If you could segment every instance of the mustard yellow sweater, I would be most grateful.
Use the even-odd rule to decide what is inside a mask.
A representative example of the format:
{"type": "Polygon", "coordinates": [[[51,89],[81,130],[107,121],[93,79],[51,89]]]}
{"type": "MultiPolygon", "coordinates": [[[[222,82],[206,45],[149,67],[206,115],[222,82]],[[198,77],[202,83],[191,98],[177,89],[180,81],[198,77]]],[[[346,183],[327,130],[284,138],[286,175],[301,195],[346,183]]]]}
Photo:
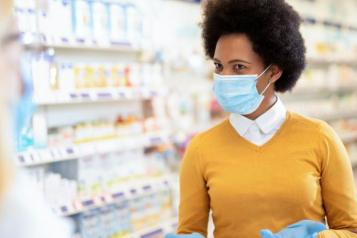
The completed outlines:
{"type": "Polygon", "coordinates": [[[271,140],[262,146],[257,146],[247,141],[238,134],[227,120],[215,127],[195,137],[191,142],[184,157],[180,177],[180,200],[178,233],[182,234],[196,232],[207,235],[207,228],[208,216],[211,208],[215,225],[214,238],[258,238],[260,229],[270,229],[275,233],[288,225],[304,219],[325,222],[325,217],[330,229],[320,233],[318,238],[357,238],[357,234],[350,231],[357,229],[357,202],[352,170],[349,159],[343,144],[335,133],[326,123],[289,112],[285,123],[271,140]]]}

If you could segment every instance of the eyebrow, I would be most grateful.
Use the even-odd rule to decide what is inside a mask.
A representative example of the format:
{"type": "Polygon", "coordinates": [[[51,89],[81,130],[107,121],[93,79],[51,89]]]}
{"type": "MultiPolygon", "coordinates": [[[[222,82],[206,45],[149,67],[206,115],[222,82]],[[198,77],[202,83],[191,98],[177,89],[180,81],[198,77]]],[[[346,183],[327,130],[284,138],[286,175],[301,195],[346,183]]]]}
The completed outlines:
{"type": "MultiPolygon", "coordinates": [[[[250,62],[244,60],[238,59],[235,59],[231,60],[227,63],[230,64],[240,62],[242,63],[251,64],[250,62]]],[[[219,59],[215,58],[213,60],[220,63],[221,61],[219,59]]]]}

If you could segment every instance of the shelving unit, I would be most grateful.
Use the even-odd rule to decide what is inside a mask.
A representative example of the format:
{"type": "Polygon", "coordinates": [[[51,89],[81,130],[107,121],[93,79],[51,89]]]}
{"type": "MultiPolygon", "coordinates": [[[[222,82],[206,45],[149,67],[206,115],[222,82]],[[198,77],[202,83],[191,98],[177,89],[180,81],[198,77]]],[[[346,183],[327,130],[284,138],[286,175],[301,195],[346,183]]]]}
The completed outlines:
{"type": "Polygon", "coordinates": [[[141,196],[147,196],[162,190],[170,190],[170,175],[156,178],[139,180],[137,181],[132,181],[125,184],[120,189],[104,194],[95,195],[91,197],[77,199],[77,201],[73,201],[73,204],[63,205],[53,211],[58,215],[61,216],[73,216],[93,209],[103,207],[111,204],[118,203],[122,202],[126,200],[131,200],[141,196]]]}
{"type": "Polygon", "coordinates": [[[308,64],[314,66],[319,66],[338,65],[343,65],[353,67],[357,67],[357,59],[343,59],[345,58],[338,59],[331,57],[322,58],[312,57],[308,57],[307,60],[308,64]]]}
{"type": "Polygon", "coordinates": [[[34,43],[30,43],[24,44],[25,49],[30,50],[38,50],[40,51],[52,49],[55,50],[61,50],[66,51],[70,50],[79,51],[104,52],[126,53],[141,54],[143,51],[143,49],[136,47],[134,47],[129,44],[121,44],[113,45],[109,44],[105,45],[95,44],[87,44],[65,43],[61,43],[63,44],[55,43],[54,44],[48,43],[44,43],[38,42],[40,43],[32,42],[34,43]]]}
{"type": "Polygon", "coordinates": [[[302,100],[306,99],[308,100],[312,98],[325,97],[333,95],[342,94],[352,93],[356,91],[357,91],[357,84],[355,85],[351,84],[353,85],[345,85],[333,87],[328,86],[324,87],[306,88],[299,88],[290,93],[289,92],[279,96],[281,97],[285,100],[302,100]]]}
{"type": "Polygon", "coordinates": [[[125,238],[144,238],[160,236],[160,237],[164,235],[165,234],[172,232],[177,226],[177,218],[173,218],[172,220],[166,221],[159,225],[150,227],[134,233],[126,236],[123,237],[125,238]]]}
{"type": "Polygon", "coordinates": [[[307,68],[295,91],[286,95],[281,96],[286,102],[294,108],[299,108],[301,113],[324,120],[334,126],[340,137],[345,144],[349,152],[354,170],[356,171],[356,157],[355,148],[357,144],[357,133],[354,126],[357,118],[356,102],[357,88],[357,27],[354,14],[352,14],[356,5],[353,1],[336,2],[334,1],[305,1],[289,0],[293,6],[303,17],[303,21],[302,30],[307,48],[307,68]],[[312,9],[320,9],[318,14],[312,9]],[[300,102],[300,106],[297,105],[296,102],[300,102]],[[313,107],[314,103],[316,106],[315,110],[313,107]],[[334,9],[333,13],[330,9],[334,9]]]}
{"type": "Polygon", "coordinates": [[[345,119],[356,118],[357,114],[357,110],[353,110],[353,109],[351,110],[336,110],[335,112],[331,113],[321,113],[317,112],[317,113],[310,115],[312,116],[327,121],[332,121],[340,119],[345,119]]]}
{"type": "MultiPolygon", "coordinates": [[[[171,151],[165,147],[171,144],[172,131],[166,124],[161,112],[165,110],[165,105],[160,104],[169,93],[165,85],[157,83],[163,78],[160,60],[156,59],[152,56],[147,59],[143,57],[147,53],[142,43],[150,43],[150,36],[144,34],[144,24],[151,24],[152,19],[142,19],[146,14],[141,14],[142,4],[129,1],[125,3],[110,3],[115,15],[107,21],[111,23],[111,31],[100,35],[108,36],[105,42],[95,39],[100,34],[86,34],[78,28],[89,26],[88,20],[104,20],[105,14],[99,19],[95,17],[103,10],[102,0],[95,8],[96,16],[90,16],[85,7],[86,1],[77,1],[69,6],[67,1],[52,1],[45,7],[20,0],[15,12],[28,14],[19,17],[20,29],[23,33],[24,47],[33,61],[29,62],[36,77],[33,78],[35,88],[34,99],[36,106],[31,134],[34,143],[23,151],[19,152],[16,161],[19,166],[33,174],[57,215],[71,219],[76,227],[76,238],[97,238],[87,234],[85,229],[95,229],[85,227],[86,221],[94,211],[100,220],[103,211],[114,206],[112,216],[120,216],[122,204],[127,203],[140,207],[138,200],[148,197],[149,201],[141,200],[142,203],[151,203],[155,210],[165,199],[174,199],[169,196],[178,186],[171,182],[171,168],[167,161],[165,163],[167,175],[161,173],[155,166],[163,166],[158,157],[170,156],[171,151]],[[72,186],[71,193],[64,190],[63,200],[59,201],[50,194],[46,194],[50,182],[55,183],[59,190],[63,187],[72,186]],[[75,18],[76,23],[71,32],[64,30],[53,31],[53,20],[58,22],[56,12],[60,10],[61,22],[69,27],[73,22],[67,18],[75,18]],[[98,138],[93,130],[112,130],[107,133],[116,135],[109,138],[98,138]],[[86,138],[86,132],[90,142],[78,142],[78,136],[86,138]],[[138,127],[130,130],[130,120],[134,120],[138,127]],[[80,3],[78,12],[68,10],[80,3]],[[126,163],[130,173],[120,170],[126,163]],[[56,136],[68,139],[62,144],[56,136]],[[73,194],[73,185],[76,185],[77,193],[73,194]],[[139,164],[135,167],[139,160],[146,165],[139,164]],[[104,169],[101,176],[97,172],[104,169]],[[69,130],[72,138],[68,138],[69,130]],[[119,167],[113,169],[110,165],[119,167]],[[59,35],[65,32],[66,36],[59,35]]],[[[150,223],[145,230],[137,230],[133,224],[132,233],[125,237],[142,238],[172,232],[174,220],[160,218],[155,224],[150,223]]],[[[176,206],[173,202],[167,208],[174,218],[176,211],[176,206]]],[[[117,218],[117,232],[121,232],[121,219],[117,218]]]]}
{"type": "Polygon", "coordinates": [[[155,133],[149,133],[141,135],[129,137],[114,139],[103,141],[86,143],[75,145],[42,149],[28,149],[30,150],[18,154],[18,166],[25,167],[30,167],[71,160],[85,157],[94,154],[102,154],[117,151],[122,151],[134,149],[138,149],[146,147],[155,146],[159,144],[170,142],[170,134],[167,132],[157,132],[155,133]]]}
{"type": "Polygon", "coordinates": [[[37,105],[45,106],[50,105],[64,104],[93,103],[101,103],[116,102],[126,100],[144,100],[151,99],[157,96],[164,96],[164,90],[152,90],[148,88],[122,88],[120,89],[107,89],[81,90],[77,90],[70,92],[61,92],[50,95],[50,97],[43,98],[37,97],[34,99],[37,105]]]}

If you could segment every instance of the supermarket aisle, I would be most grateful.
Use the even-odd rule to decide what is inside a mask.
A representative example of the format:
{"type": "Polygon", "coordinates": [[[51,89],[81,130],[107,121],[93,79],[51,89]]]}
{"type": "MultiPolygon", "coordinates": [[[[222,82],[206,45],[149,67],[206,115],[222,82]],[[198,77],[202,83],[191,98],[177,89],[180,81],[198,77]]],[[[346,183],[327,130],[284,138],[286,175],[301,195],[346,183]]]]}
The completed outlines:
{"type": "MultiPolygon", "coordinates": [[[[17,140],[18,153],[16,163],[30,173],[34,181],[42,190],[56,215],[70,218],[76,225],[75,237],[87,238],[108,237],[160,237],[176,228],[178,189],[177,173],[180,165],[180,160],[188,142],[194,134],[215,124],[225,116],[212,95],[212,68],[208,68],[201,44],[199,23],[201,11],[199,3],[174,0],[123,0],[119,1],[55,0],[40,1],[39,6],[32,0],[24,1],[18,0],[15,8],[29,67],[26,77],[32,81],[35,88],[33,117],[17,140]]],[[[357,163],[357,31],[355,12],[357,8],[353,0],[338,2],[331,0],[306,1],[290,0],[291,4],[304,16],[303,33],[307,44],[308,66],[294,92],[281,96],[289,109],[326,120],[337,130],[347,147],[354,167],[357,163]]]]}

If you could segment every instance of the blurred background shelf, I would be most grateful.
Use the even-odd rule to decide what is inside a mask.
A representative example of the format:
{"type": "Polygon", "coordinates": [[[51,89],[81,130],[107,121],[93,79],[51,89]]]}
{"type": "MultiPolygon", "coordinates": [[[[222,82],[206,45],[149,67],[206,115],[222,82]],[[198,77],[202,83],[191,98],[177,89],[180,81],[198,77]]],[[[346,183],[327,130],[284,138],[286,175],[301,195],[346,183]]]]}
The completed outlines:
{"type": "Polygon", "coordinates": [[[117,151],[122,151],[153,146],[158,145],[169,141],[170,136],[169,132],[162,132],[148,133],[146,134],[115,139],[115,138],[99,141],[78,144],[76,145],[70,145],[59,147],[40,149],[28,149],[30,150],[18,154],[18,166],[25,167],[37,166],[52,163],[67,161],[85,157],[94,154],[102,154],[117,151]]]}
{"type": "Polygon", "coordinates": [[[111,204],[120,203],[124,201],[133,200],[138,197],[142,197],[157,193],[158,191],[169,190],[170,180],[172,176],[168,175],[159,177],[147,178],[136,181],[131,181],[126,183],[122,183],[116,191],[84,198],[80,198],[75,200],[72,204],[63,205],[57,208],[54,208],[54,212],[59,215],[67,217],[72,216],[92,210],[98,208],[104,207],[111,204]]]}
{"type": "MultiPolygon", "coordinates": [[[[207,60],[202,47],[201,30],[197,25],[202,19],[200,1],[158,0],[134,0],[102,1],[98,0],[54,1],[17,0],[15,9],[26,54],[24,58],[29,68],[26,75],[34,84],[34,101],[37,105],[30,120],[18,139],[18,154],[15,160],[17,165],[28,172],[56,213],[73,221],[77,238],[110,238],[114,237],[161,238],[166,234],[175,230],[178,211],[178,173],[183,155],[191,138],[225,119],[227,115],[219,106],[212,93],[212,76],[215,66],[207,60]]],[[[288,110],[325,120],[335,129],[345,144],[355,173],[357,173],[357,79],[357,33],[356,18],[357,6],[354,0],[319,0],[311,1],[287,0],[303,17],[301,31],[306,44],[307,66],[292,93],[280,95],[288,110]]]]}
{"type": "MultiPolygon", "coordinates": [[[[337,110],[333,112],[327,113],[322,113],[318,112],[314,113],[311,113],[310,116],[321,119],[327,121],[332,121],[340,119],[345,119],[356,118],[357,116],[357,109],[352,109],[350,110],[337,110]]],[[[318,111],[318,108],[317,109],[318,111]]]]}
{"type": "Polygon", "coordinates": [[[116,102],[126,100],[142,100],[151,99],[159,95],[164,95],[163,90],[152,90],[144,88],[125,88],[121,89],[97,89],[81,90],[77,90],[70,92],[66,92],[50,93],[52,94],[44,98],[43,94],[41,97],[35,97],[34,101],[36,104],[45,106],[48,105],[78,104],[91,103],[99,103],[116,102]]]}
{"type": "Polygon", "coordinates": [[[133,47],[130,43],[114,44],[94,44],[86,43],[82,44],[78,43],[40,43],[32,42],[30,43],[24,43],[24,46],[25,50],[44,51],[52,49],[55,50],[62,50],[83,51],[102,52],[106,52],[113,53],[111,52],[120,53],[127,53],[140,54],[144,50],[138,47],[133,47]]]}
{"type": "Polygon", "coordinates": [[[335,57],[330,57],[328,56],[323,58],[313,57],[307,57],[307,61],[308,65],[316,66],[320,66],[339,65],[343,65],[352,67],[356,68],[357,66],[357,58],[355,59],[350,59],[342,58],[338,59],[335,57]]]}
{"type": "Polygon", "coordinates": [[[354,132],[347,132],[339,133],[340,136],[343,142],[346,143],[356,142],[357,140],[357,131],[352,131],[354,132]]]}
{"type": "Polygon", "coordinates": [[[171,233],[176,229],[177,225],[177,218],[172,218],[174,219],[169,219],[168,221],[164,221],[159,225],[153,226],[133,233],[125,236],[122,238],[138,238],[157,237],[161,237],[165,234],[171,233]]]}

